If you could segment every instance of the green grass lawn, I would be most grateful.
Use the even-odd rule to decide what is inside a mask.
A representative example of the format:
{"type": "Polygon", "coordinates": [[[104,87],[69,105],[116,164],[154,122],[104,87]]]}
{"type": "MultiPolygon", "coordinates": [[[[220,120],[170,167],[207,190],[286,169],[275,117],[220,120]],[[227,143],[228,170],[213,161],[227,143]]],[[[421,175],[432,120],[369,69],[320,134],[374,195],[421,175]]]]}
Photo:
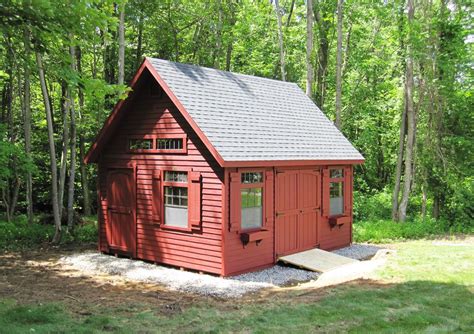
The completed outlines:
{"type": "MultiPolygon", "coordinates": [[[[73,314],[60,304],[19,305],[12,299],[4,299],[0,304],[0,332],[9,333],[33,332],[38,333],[63,332],[89,333],[116,332],[252,332],[259,333],[274,332],[301,333],[315,332],[392,333],[431,333],[474,332],[474,243],[471,238],[466,241],[441,241],[423,240],[398,243],[393,245],[397,252],[389,257],[387,264],[377,272],[374,280],[343,285],[320,291],[293,290],[279,293],[277,297],[256,297],[254,302],[237,301],[233,304],[202,300],[180,312],[165,316],[160,310],[136,308],[132,300],[129,305],[119,305],[114,309],[92,308],[92,315],[73,314]]],[[[84,304],[85,311],[90,306],[84,304]]]]}

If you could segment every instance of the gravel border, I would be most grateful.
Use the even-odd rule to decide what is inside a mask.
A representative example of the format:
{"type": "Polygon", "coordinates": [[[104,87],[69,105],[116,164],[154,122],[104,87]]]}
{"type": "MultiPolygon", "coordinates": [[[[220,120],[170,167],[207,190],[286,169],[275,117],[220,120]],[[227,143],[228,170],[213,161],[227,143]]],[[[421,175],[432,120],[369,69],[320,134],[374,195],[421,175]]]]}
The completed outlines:
{"type": "Polygon", "coordinates": [[[217,297],[240,297],[250,292],[255,292],[262,289],[287,285],[318,278],[319,274],[314,272],[278,265],[259,271],[232,277],[226,278],[175,269],[152,264],[137,260],[132,260],[125,258],[118,258],[108,255],[92,252],[87,253],[75,254],[60,258],[60,263],[90,275],[102,274],[117,275],[130,280],[161,284],[172,290],[217,297]]]}
{"type": "MultiPolygon", "coordinates": [[[[207,296],[222,297],[240,297],[245,294],[267,288],[282,287],[315,280],[322,274],[315,272],[279,264],[266,269],[226,278],[175,269],[126,258],[121,258],[94,252],[85,252],[61,257],[59,263],[69,266],[86,274],[92,275],[103,274],[116,275],[131,280],[164,285],[171,290],[198,294],[207,296]]],[[[381,247],[364,244],[355,244],[333,252],[337,254],[359,260],[371,258],[381,247]]]]}
{"type": "Polygon", "coordinates": [[[333,253],[343,256],[362,261],[363,260],[368,260],[372,258],[379,250],[383,249],[382,247],[366,244],[352,244],[352,245],[333,251],[333,253]]]}

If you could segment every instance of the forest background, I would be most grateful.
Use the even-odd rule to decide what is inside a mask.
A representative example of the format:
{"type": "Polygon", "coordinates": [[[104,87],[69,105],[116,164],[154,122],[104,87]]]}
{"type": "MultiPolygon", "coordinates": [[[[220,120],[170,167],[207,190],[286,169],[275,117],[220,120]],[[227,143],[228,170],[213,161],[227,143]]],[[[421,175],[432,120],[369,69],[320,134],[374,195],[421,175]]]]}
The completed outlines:
{"type": "Polygon", "coordinates": [[[2,33],[0,44],[0,152],[1,219],[11,222],[51,222],[56,226],[53,241],[58,242],[64,229],[72,233],[81,215],[92,216],[96,210],[96,166],[83,164],[84,156],[114,105],[129,94],[127,84],[145,56],[155,57],[230,71],[295,82],[305,91],[365,157],[365,164],[357,166],[354,189],[356,223],[374,226],[406,222],[415,226],[430,226],[438,232],[472,230],[474,218],[474,95],[473,86],[474,52],[473,11],[471,2],[463,0],[336,0],[330,1],[306,0],[116,1],[3,0],[0,4],[0,26],[2,33]]]}

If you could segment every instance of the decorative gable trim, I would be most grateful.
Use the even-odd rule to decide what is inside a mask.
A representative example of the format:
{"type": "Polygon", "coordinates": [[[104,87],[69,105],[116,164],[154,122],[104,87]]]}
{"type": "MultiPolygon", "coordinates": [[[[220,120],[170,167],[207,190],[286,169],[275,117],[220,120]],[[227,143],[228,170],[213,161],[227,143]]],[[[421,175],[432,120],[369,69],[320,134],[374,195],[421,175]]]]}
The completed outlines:
{"type": "Polygon", "coordinates": [[[133,99],[133,97],[138,86],[137,84],[145,69],[147,69],[156,81],[161,87],[176,107],[204,144],[211,154],[216,160],[220,166],[224,166],[224,160],[213,146],[205,135],[188,113],[185,108],[154,68],[152,64],[145,58],[133,78],[130,84],[132,91],[127,98],[118,102],[104,124],[95,141],[89,150],[84,160],[85,163],[92,163],[97,162],[98,157],[110,136],[111,132],[122,117],[123,112],[133,99]]]}

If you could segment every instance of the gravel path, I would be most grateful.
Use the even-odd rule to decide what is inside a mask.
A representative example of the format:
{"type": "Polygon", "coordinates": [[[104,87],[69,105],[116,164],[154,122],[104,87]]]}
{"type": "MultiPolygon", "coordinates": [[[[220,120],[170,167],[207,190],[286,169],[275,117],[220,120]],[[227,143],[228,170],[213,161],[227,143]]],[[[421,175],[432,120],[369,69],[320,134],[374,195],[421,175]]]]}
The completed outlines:
{"type": "MultiPolygon", "coordinates": [[[[262,270],[228,278],[222,278],[214,276],[179,270],[152,264],[141,261],[115,257],[93,252],[63,256],[59,262],[90,275],[99,274],[117,275],[131,280],[162,284],[171,290],[194,293],[210,296],[221,297],[239,297],[247,293],[257,291],[261,289],[288,285],[315,280],[321,275],[315,272],[281,265],[276,265],[270,268],[262,270]]],[[[375,246],[362,244],[353,245],[333,252],[359,260],[371,258],[380,248],[375,246]]]]}
{"type": "Polygon", "coordinates": [[[277,265],[264,270],[223,279],[219,277],[174,269],[151,264],[145,262],[90,252],[62,257],[59,262],[91,275],[100,274],[118,275],[131,280],[162,284],[171,290],[195,293],[203,295],[221,297],[239,297],[247,293],[257,291],[261,289],[290,284],[317,278],[318,273],[277,265]]]}
{"type": "Polygon", "coordinates": [[[383,248],[377,246],[365,244],[353,244],[353,245],[333,251],[333,253],[354,259],[359,260],[367,260],[371,258],[376,254],[378,250],[383,249],[383,248]]]}

